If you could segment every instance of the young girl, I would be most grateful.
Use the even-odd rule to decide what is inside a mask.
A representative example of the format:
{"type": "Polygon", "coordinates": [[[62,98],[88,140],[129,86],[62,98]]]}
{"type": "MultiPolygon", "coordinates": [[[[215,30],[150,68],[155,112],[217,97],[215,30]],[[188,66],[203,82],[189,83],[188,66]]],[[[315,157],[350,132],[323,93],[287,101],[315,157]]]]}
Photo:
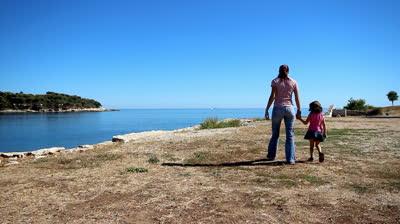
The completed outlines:
{"type": "Polygon", "coordinates": [[[308,125],[306,124],[310,123],[308,129],[308,130],[304,138],[309,140],[310,144],[310,157],[307,161],[313,161],[313,155],[314,147],[316,147],[319,153],[319,162],[323,162],[324,160],[324,155],[321,150],[321,146],[318,143],[323,142],[326,137],[327,133],[327,131],[324,116],[323,116],[321,104],[317,101],[314,101],[309,104],[309,109],[310,113],[307,118],[306,120],[299,118],[303,124],[308,125]]]}

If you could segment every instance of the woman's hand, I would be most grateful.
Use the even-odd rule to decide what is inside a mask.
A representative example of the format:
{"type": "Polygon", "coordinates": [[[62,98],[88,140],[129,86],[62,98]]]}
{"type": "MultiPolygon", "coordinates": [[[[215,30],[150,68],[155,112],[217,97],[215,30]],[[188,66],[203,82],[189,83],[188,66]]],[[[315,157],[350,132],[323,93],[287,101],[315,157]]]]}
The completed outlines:
{"type": "Polygon", "coordinates": [[[268,109],[265,110],[265,115],[264,116],[266,120],[269,120],[270,119],[268,109]]]}

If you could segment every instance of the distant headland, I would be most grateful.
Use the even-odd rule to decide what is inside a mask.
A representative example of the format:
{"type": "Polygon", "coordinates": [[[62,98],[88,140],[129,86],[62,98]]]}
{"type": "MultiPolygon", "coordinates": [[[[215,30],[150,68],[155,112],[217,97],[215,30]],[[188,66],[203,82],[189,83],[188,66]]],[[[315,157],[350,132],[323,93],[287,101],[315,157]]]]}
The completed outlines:
{"type": "Polygon", "coordinates": [[[101,103],[95,100],[91,99],[83,98],[79,96],[53,92],[46,92],[46,94],[28,94],[21,92],[17,93],[7,92],[0,92],[0,113],[8,113],[31,112],[81,112],[85,111],[89,112],[112,111],[102,107],[101,103]]]}

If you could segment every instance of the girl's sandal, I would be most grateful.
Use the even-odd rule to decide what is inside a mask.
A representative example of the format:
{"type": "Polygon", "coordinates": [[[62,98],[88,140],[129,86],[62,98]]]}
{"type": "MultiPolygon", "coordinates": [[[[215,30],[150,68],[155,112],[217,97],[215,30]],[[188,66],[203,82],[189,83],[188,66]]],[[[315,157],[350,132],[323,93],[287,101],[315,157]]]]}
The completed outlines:
{"type": "Polygon", "coordinates": [[[313,157],[311,157],[306,161],[311,162],[313,161],[313,157]]]}
{"type": "Polygon", "coordinates": [[[324,153],[319,153],[319,162],[322,162],[320,163],[324,162],[324,153]]]}

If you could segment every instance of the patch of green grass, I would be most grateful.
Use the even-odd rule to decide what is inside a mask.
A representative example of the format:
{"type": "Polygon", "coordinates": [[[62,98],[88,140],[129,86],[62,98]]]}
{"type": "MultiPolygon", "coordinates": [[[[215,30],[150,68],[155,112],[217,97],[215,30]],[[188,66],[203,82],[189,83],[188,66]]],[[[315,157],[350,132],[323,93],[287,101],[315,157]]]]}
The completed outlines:
{"type": "Polygon", "coordinates": [[[131,173],[143,173],[148,172],[148,169],[141,167],[128,167],[127,169],[126,167],[126,172],[131,173]]]}
{"type": "Polygon", "coordinates": [[[184,172],[186,173],[182,173],[178,174],[179,176],[188,177],[192,176],[192,174],[188,172],[184,172]]]}
{"type": "Polygon", "coordinates": [[[293,180],[289,179],[281,179],[283,180],[279,180],[279,183],[284,186],[287,187],[292,187],[297,186],[297,182],[293,180]]]}
{"type": "Polygon", "coordinates": [[[305,174],[306,175],[301,175],[301,178],[314,185],[322,185],[327,183],[327,181],[325,181],[321,178],[313,175],[305,174]]]}
{"type": "Polygon", "coordinates": [[[362,150],[359,148],[350,148],[350,152],[355,156],[358,156],[363,154],[362,150]]]}
{"type": "Polygon", "coordinates": [[[57,160],[57,163],[62,165],[66,165],[70,164],[77,161],[76,160],[75,158],[66,157],[62,156],[63,157],[59,157],[57,160]]]}
{"type": "Polygon", "coordinates": [[[295,142],[296,146],[301,147],[309,147],[310,144],[308,140],[300,139],[300,140],[295,142]]]}
{"type": "Polygon", "coordinates": [[[288,199],[283,197],[275,197],[277,198],[273,198],[272,201],[272,205],[280,207],[285,205],[288,201],[288,199]]]}
{"type": "Polygon", "coordinates": [[[284,174],[280,174],[272,177],[277,180],[278,180],[280,186],[281,185],[282,185],[286,187],[292,187],[297,186],[297,182],[288,176],[284,174]]]}
{"type": "Polygon", "coordinates": [[[162,157],[166,160],[171,161],[176,161],[180,159],[176,158],[174,154],[169,153],[165,153],[161,155],[163,156],[162,157]]]}
{"type": "Polygon", "coordinates": [[[257,178],[254,179],[255,182],[259,184],[264,184],[269,186],[278,187],[283,187],[290,188],[298,185],[298,182],[291,177],[285,174],[281,174],[262,172],[256,172],[257,178]]]}
{"type": "Polygon", "coordinates": [[[147,159],[148,163],[155,164],[159,162],[159,160],[155,154],[151,154],[148,159],[148,161],[147,159]]]}
{"type": "Polygon", "coordinates": [[[396,180],[394,181],[390,181],[388,184],[390,187],[398,191],[400,190],[400,180],[396,180]]]}
{"type": "Polygon", "coordinates": [[[376,130],[374,129],[352,129],[346,128],[340,129],[334,128],[332,129],[328,129],[328,138],[332,137],[336,137],[354,135],[368,135],[376,130]]]}
{"type": "Polygon", "coordinates": [[[194,154],[194,158],[198,161],[204,161],[207,157],[207,153],[203,152],[195,152],[194,154]]]}
{"type": "Polygon", "coordinates": [[[391,180],[400,180],[400,171],[398,168],[398,166],[393,167],[386,165],[379,167],[372,172],[372,175],[377,178],[379,178],[391,180]]]}
{"type": "Polygon", "coordinates": [[[350,186],[352,190],[359,194],[363,194],[368,192],[369,190],[369,189],[366,185],[356,184],[351,184],[350,186]]]}
{"type": "Polygon", "coordinates": [[[221,171],[219,170],[214,170],[216,169],[212,170],[211,175],[214,177],[219,178],[223,175],[221,175],[221,171]]]}
{"type": "Polygon", "coordinates": [[[252,118],[252,121],[263,121],[266,119],[264,118],[259,117],[255,118],[252,118]]]}
{"type": "Polygon", "coordinates": [[[304,136],[305,135],[307,131],[306,127],[304,128],[295,128],[294,130],[295,136],[304,136]]]}
{"type": "Polygon", "coordinates": [[[108,161],[115,160],[122,158],[122,155],[121,154],[107,153],[100,153],[102,154],[97,154],[94,156],[96,160],[104,161],[108,161]]]}
{"type": "Polygon", "coordinates": [[[66,154],[59,157],[48,157],[39,159],[32,162],[40,167],[45,168],[54,167],[52,168],[75,169],[101,166],[104,162],[109,161],[116,160],[122,158],[122,154],[104,153],[88,154],[83,153],[78,155],[76,154],[66,154]]]}
{"type": "Polygon", "coordinates": [[[200,125],[200,129],[209,129],[222,128],[233,127],[237,127],[241,126],[241,124],[240,120],[236,119],[223,121],[219,121],[218,118],[206,118],[200,125]]]}
{"type": "Polygon", "coordinates": [[[41,157],[43,158],[39,158],[32,161],[32,163],[36,164],[45,163],[49,161],[49,158],[47,157],[41,157]]]}
{"type": "Polygon", "coordinates": [[[196,152],[194,153],[193,153],[192,157],[188,159],[187,159],[185,163],[194,164],[201,163],[205,161],[208,161],[210,157],[210,154],[207,152],[196,152]]]}

